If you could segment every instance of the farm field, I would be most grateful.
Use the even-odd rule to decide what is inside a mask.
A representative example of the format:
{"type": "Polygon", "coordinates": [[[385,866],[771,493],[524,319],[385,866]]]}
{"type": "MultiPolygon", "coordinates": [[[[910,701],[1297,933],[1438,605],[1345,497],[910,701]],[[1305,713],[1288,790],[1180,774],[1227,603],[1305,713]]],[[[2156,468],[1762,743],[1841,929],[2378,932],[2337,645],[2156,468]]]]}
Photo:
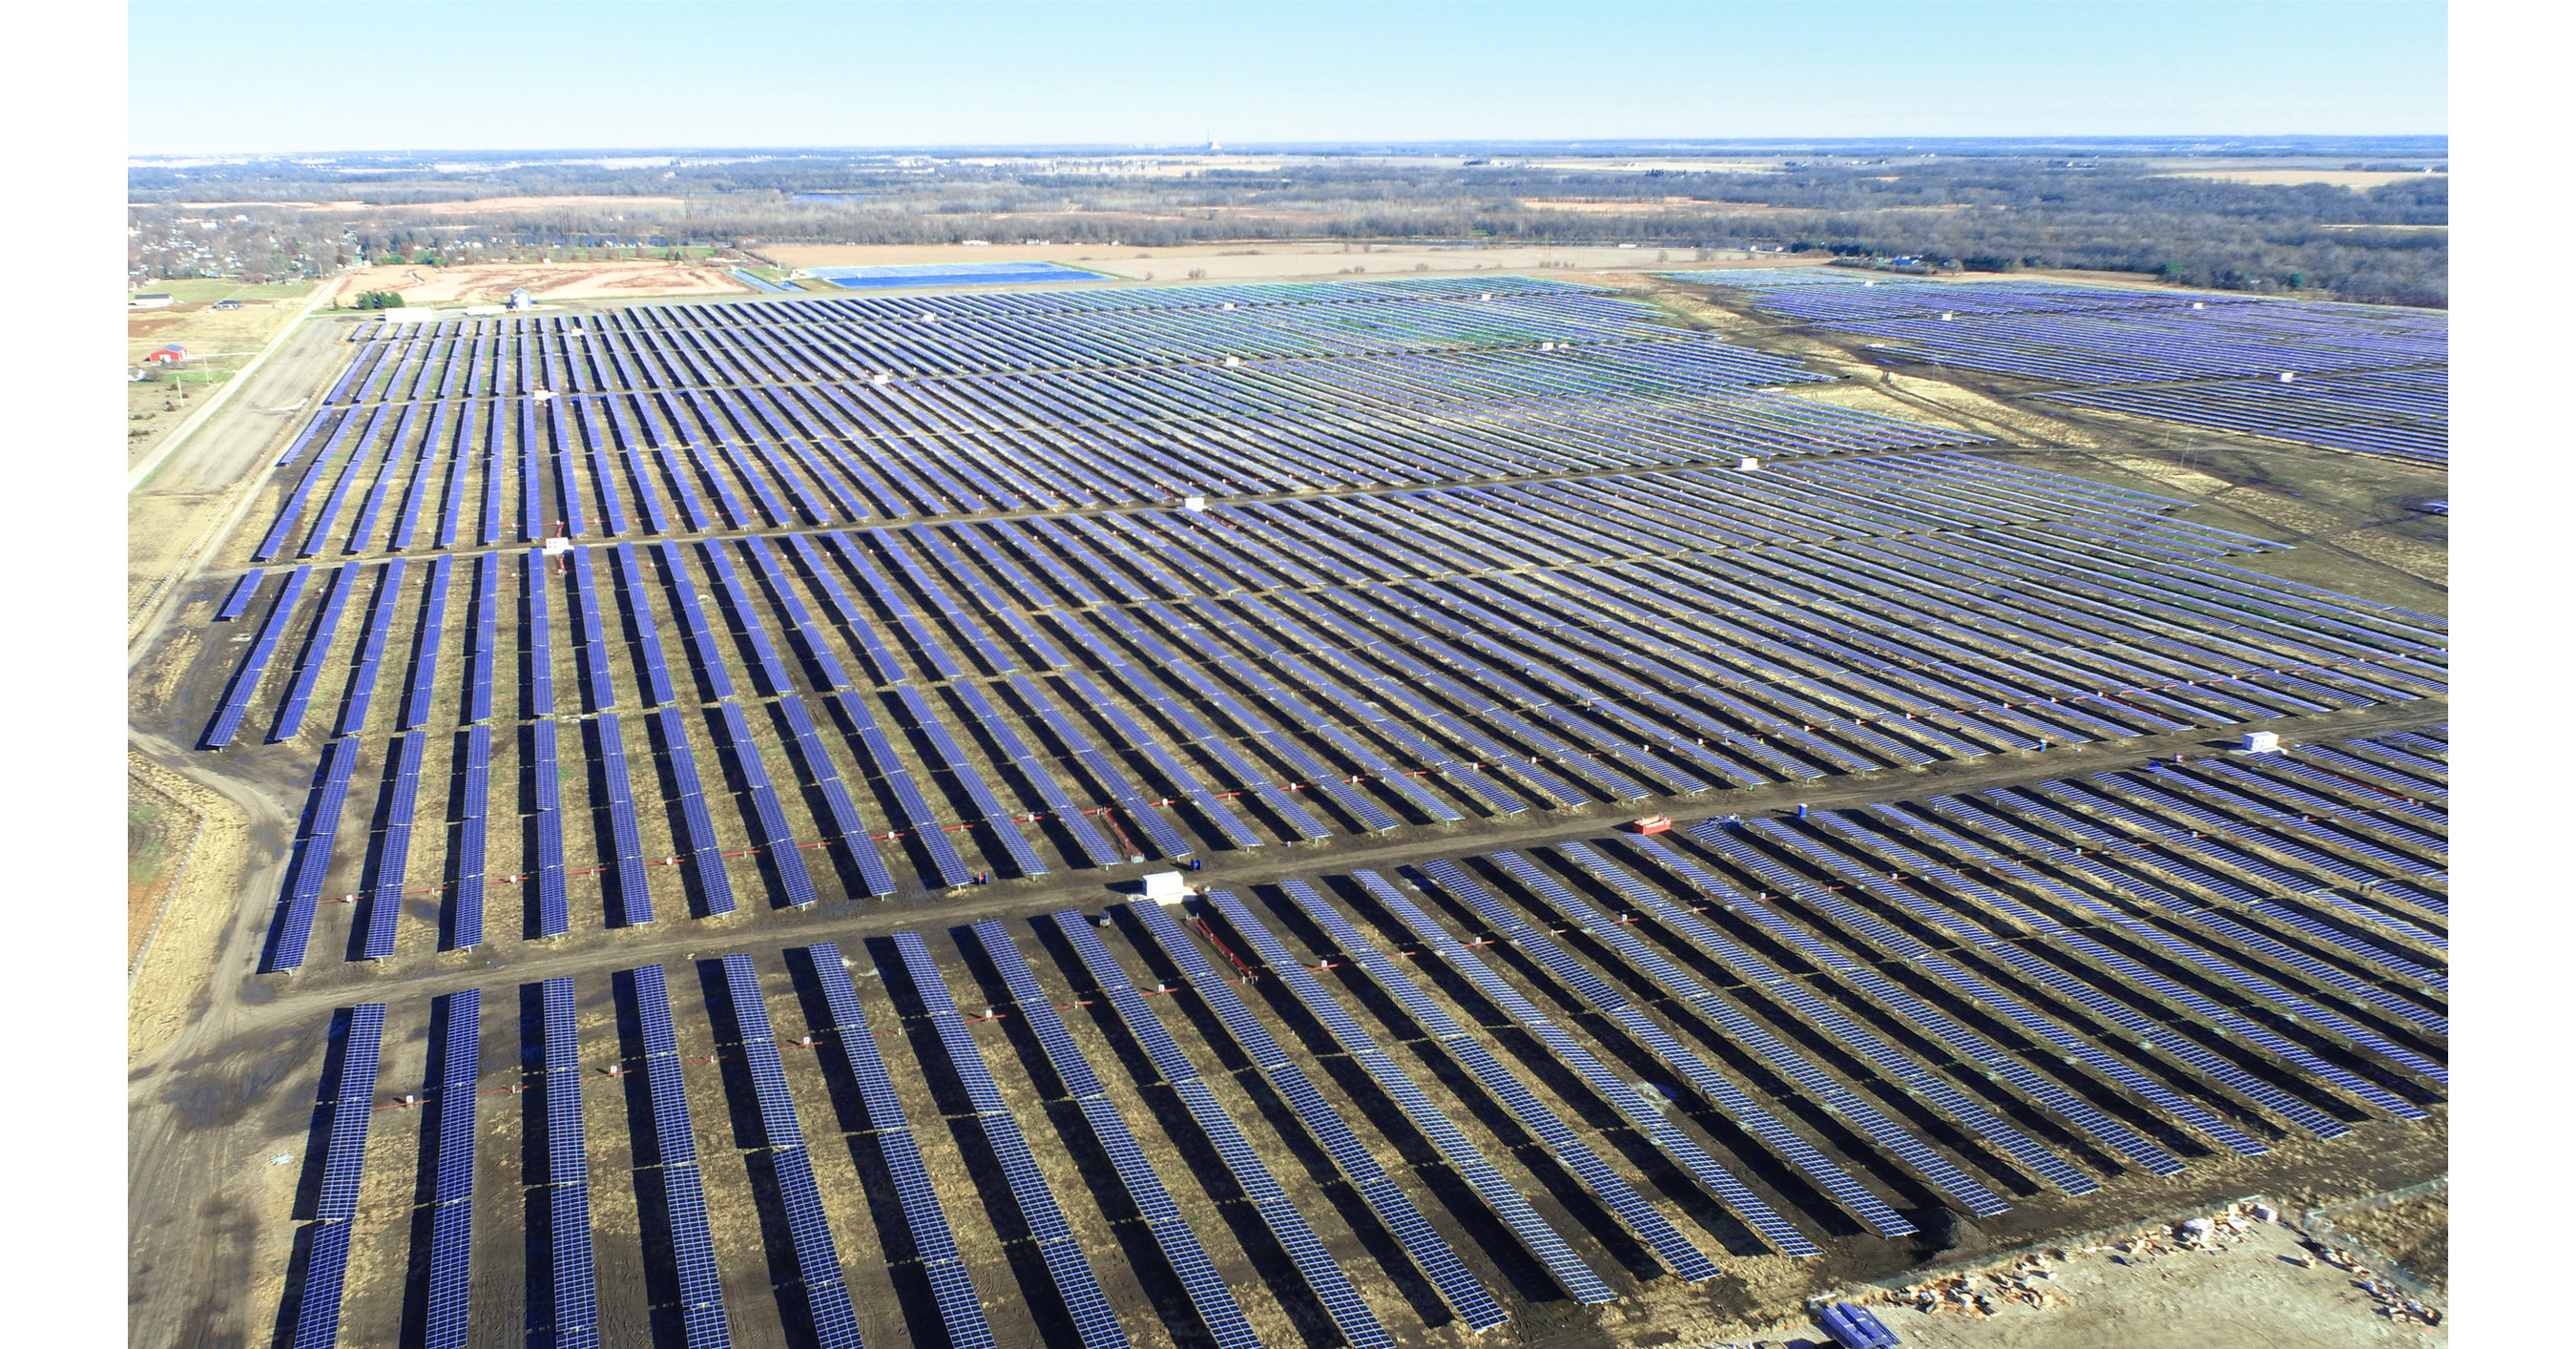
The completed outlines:
{"type": "Polygon", "coordinates": [[[752,290],[731,277],[725,267],[657,260],[602,262],[582,261],[472,264],[438,267],[391,265],[355,268],[332,283],[344,303],[369,290],[399,293],[409,306],[499,305],[516,289],[525,288],[540,302],[674,295],[744,295],[752,290]]]}
{"type": "MultiPolygon", "coordinates": [[[[2216,422],[2190,456],[2150,431],[2174,414],[2036,397],[2032,375],[1950,359],[1886,379],[1848,326],[1971,312],[2087,314],[2197,298],[2061,286],[1940,286],[1937,301],[1820,278],[1378,276],[1354,279],[599,306],[537,316],[316,325],[312,403],[267,432],[201,554],[138,643],[129,712],[144,755],[223,791],[207,819],[251,844],[202,981],[169,968],[137,996],[200,1009],[136,1066],[133,1341],[415,1342],[1227,1344],[1711,1343],[1774,1324],[1810,1294],[2251,1193],[2370,1193],[2441,1174],[2447,1115],[2447,636],[2437,544],[2385,522],[2386,499],[2441,492],[2439,456],[2355,453],[2216,422]],[[1160,871],[1191,889],[1169,905],[1138,893],[1160,871]]],[[[2193,391],[2287,360],[2325,379],[2388,347],[2438,365],[2440,329],[2270,303],[2183,377],[2155,336],[2085,355],[2193,391]]],[[[172,811],[138,794],[135,835],[166,855],[172,811]]]]}

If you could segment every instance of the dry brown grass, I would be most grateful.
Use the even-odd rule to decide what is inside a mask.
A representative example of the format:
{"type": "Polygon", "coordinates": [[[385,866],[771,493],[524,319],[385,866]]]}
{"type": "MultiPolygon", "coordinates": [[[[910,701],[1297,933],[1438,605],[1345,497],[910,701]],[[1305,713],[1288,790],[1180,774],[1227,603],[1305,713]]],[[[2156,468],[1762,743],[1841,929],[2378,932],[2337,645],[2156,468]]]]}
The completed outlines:
{"type": "Polygon", "coordinates": [[[347,274],[334,294],[345,299],[370,290],[392,290],[413,306],[500,303],[514,288],[525,288],[540,300],[709,294],[740,295],[752,290],[729,276],[725,267],[652,260],[476,264],[438,268],[404,265],[369,267],[347,274]]]}

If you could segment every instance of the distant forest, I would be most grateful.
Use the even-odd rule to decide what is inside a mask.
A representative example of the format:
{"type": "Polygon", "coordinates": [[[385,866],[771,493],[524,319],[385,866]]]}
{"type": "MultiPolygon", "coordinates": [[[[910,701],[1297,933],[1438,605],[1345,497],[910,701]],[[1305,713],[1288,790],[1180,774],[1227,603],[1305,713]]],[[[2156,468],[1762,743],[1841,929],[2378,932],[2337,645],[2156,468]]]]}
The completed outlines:
{"type": "MultiPolygon", "coordinates": [[[[2190,285],[2436,307],[2447,305],[2447,229],[2447,194],[2443,173],[2412,175],[2363,192],[2329,185],[2269,186],[2170,176],[2174,162],[2103,155],[1729,156],[1661,171],[1475,156],[1244,156],[1241,168],[1218,156],[961,158],[956,155],[777,154],[719,158],[360,160],[263,160],[130,169],[138,273],[189,275],[187,260],[145,254],[218,200],[225,232],[293,239],[308,267],[391,251],[451,262],[603,240],[632,244],[949,243],[971,238],[1140,246],[1277,241],[1817,249],[1855,257],[1907,257],[1957,269],[2077,268],[2156,274],[2190,285]],[[611,199],[444,216],[439,203],[511,197],[611,199]],[[358,202],[368,211],[288,204],[358,202]]],[[[2387,170],[2439,164],[2439,153],[2398,162],[2354,161],[2348,168],[2387,170]]]]}

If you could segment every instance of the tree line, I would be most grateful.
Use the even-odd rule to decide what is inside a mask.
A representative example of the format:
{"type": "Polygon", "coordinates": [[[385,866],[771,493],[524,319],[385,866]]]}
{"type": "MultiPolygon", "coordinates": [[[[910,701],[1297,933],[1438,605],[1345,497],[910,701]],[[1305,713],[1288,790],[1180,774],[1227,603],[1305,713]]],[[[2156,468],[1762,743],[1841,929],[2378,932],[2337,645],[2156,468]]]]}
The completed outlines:
{"type": "MultiPolygon", "coordinates": [[[[2097,153],[2083,158],[1999,155],[1861,160],[1772,158],[1757,172],[1645,172],[1424,158],[1320,158],[1150,174],[1080,156],[978,164],[924,157],[826,155],[629,169],[541,161],[458,175],[397,166],[346,176],[282,162],[233,166],[219,186],[246,201],[359,199],[372,205],[360,221],[307,210],[280,231],[416,255],[459,260],[468,239],[508,248],[595,236],[709,244],[807,243],[920,244],[1037,239],[1099,247],[1311,240],[1566,245],[1629,242],[1659,248],[1819,248],[1851,256],[1914,257],[1964,269],[2073,268],[2145,273],[2212,288],[2309,292],[2353,300],[2439,306],[2447,303],[2447,176],[2415,173],[2365,192],[2321,184],[2261,185],[2173,175],[2170,162],[2097,153]],[[465,218],[438,214],[439,202],[512,197],[591,197],[465,218]]],[[[183,185],[162,169],[131,174],[137,198],[213,189],[199,168],[183,185]]]]}

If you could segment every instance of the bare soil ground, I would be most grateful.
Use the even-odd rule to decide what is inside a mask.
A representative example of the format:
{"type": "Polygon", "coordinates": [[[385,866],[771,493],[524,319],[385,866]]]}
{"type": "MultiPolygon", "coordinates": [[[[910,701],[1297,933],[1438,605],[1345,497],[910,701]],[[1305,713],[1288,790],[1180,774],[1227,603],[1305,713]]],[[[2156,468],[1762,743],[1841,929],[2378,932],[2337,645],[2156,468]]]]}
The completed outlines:
{"type": "Polygon", "coordinates": [[[610,297],[624,299],[678,295],[744,295],[752,290],[729,276],[725,267],[650,260],[642,261],[471,264],[439,268],[402,265],[357,269],[340,280],[335,294],[345,301],[364,291],[391,290],[401,294],[406,304],[417,306],[500,303],[516,288],[525,288],[541,301],[610,297]]]}
{"type": "MultiPolygon", "coordinates": [[[[2047,1278],[2028,1273],[2031,1262],[2014,1260],[1991,1267],[1963,1284],[1971,1296],[1984,1294],[1996,1309],[1987,1315],[1955,1300],[1929,1312],[1897,1299],[1873,1303],[1872,1310],[1906,1345],[1932,1349],[2033,1349],[2114,1344],[2141,1349],[2348,1349],[2359,1346],[2447,1343],[2449,1324],[2399,1324],[2352,1272],[2315,1258],[2295,1229],[2280,1223],[2257,1223],[2218,1249],[2171,1249],[2171,1238],[2159,1239],[2155,1251],[2106,1245],[2048,1250],[2047,1278]],[[2042,1307],[2012,1296],[2016,1288],[2035,1289],[2042,1307]]],[[[1830,1346],[1831,1342],[1814,1322],[1789,1320],[1757,1334],[1757,1344],[1830,1346]]]]}
{"type": "Polygon", "coordinates": [[[137,753],[129,756],[136,801],[154,808],[158,864],[149,901],[129,882],[130,961],[150,933],[150,946],[129,987],[129,1062],[137,1061],[166,1043],[186,1019],[203,1011],[207,995],[206,983],[216,950],[235,918],[239,882],[255,851],[276,852],[275,838],[253,838],[246,812],[236,803],[137,753]]]}
{"type": "Polygon", "coordinates": [[[2333,1219],[2333,1226],[2390,1259],[2402,1270],[2447,1293],[2449,1216],[2447,1195],[2401,1202],[2382,1208],[2344,1215],[2333,1219]]]}

